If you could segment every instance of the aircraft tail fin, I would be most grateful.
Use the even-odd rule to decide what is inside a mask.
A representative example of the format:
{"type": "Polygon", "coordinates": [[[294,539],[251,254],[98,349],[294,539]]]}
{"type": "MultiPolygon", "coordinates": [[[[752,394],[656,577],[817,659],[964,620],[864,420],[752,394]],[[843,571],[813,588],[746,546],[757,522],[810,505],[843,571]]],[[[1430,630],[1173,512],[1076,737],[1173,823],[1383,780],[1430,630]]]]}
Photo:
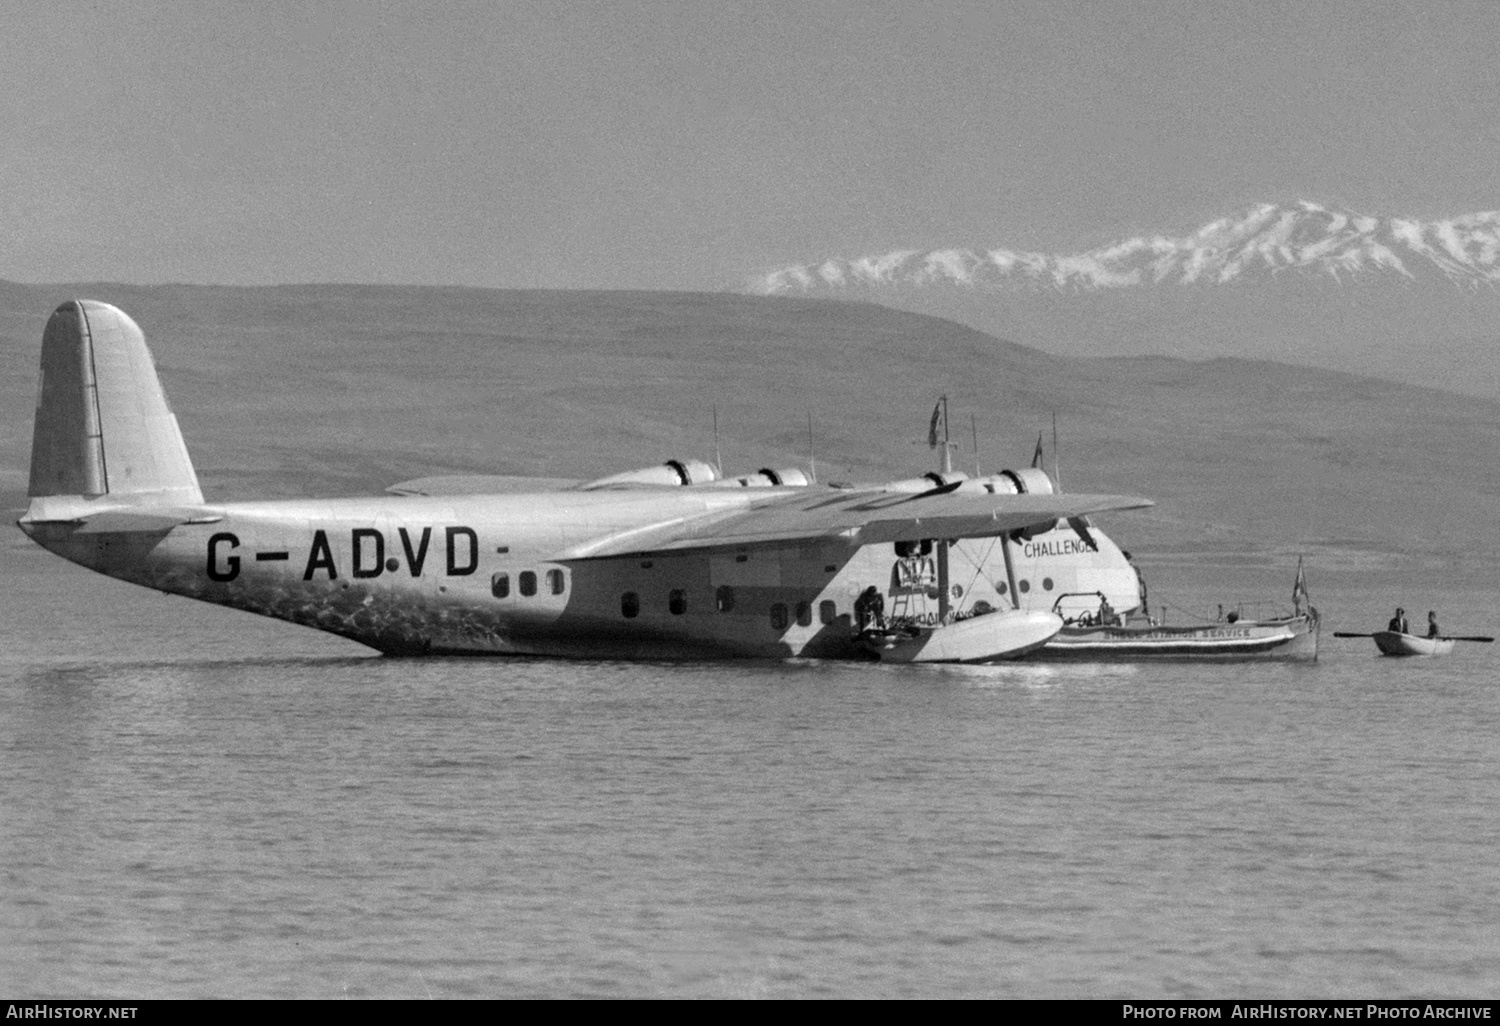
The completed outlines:
{"type": "MultiPolygon", "coordinates": [[[[176,419],[169,407],[141,329],[122,310],[102,302],[75,299],[55,309],[44,330],[41,357],[41,379],[35,418],[28,494],[33,500],[64,496],[95,500],[108,495],[107,504],[197,506],[204,500],[176,419]]],[[[32,501],[33,508],[71,504],[32,501]]]]}

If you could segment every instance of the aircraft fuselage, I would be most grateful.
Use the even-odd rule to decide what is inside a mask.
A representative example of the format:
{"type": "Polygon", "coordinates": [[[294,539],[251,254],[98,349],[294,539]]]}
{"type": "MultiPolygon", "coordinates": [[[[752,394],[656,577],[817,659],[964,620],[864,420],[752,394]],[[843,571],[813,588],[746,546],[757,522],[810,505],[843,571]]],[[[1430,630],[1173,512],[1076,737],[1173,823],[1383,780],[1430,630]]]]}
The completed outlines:
{"type": "MultiPolygon", "coordinates": [[[[956,607],[1010,608],[1011,592],[999,538],[969,538],[949,543],[942,575],[931,552],[902,559],[890,544],[859,545],[827,538],[589,558],[557,558],[573,545],[687,517],[744,508],[773,494],[707,489],[636,492],[551,492],[539,495],[297,500],[213,505],[211,522],[188,523],[157,531],[88,532],[64,523],[22,524],[38,543],[78,564],[137,584],[333,632],[389,654],[520,654],[614,658],[807,657],[855,657],[854,601],[871,583],[878,586],[890,615],[936,620],[940,586],[956,607]]],[[[1021,608],[1047,609],[1058,592],[1107,588],[1117,608],[1130,608],[1135,591],[1134,572],[1100,531],[1097,554],[1064,527],[1011,546],[1021,608]]]]}

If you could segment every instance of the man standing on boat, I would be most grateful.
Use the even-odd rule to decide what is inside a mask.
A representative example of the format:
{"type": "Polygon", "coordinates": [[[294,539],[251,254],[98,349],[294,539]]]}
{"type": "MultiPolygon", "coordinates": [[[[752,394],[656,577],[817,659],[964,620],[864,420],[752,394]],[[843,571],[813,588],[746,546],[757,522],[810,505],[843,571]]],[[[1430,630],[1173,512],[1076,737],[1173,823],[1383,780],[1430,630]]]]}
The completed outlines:
{"type": "Polygon", "coordinates": [[[1435,611],[1429,611],[1428,616],[1428,630],[1427,637],[1431,639],[1437,639],[1441,636],[1441,632],[1435,616],[1435,611]]]}
{"type": "Polygon", "coordinates": [[[1409,634],[1409,629],[1408,622],[1405,616],[1403,608],[1398,607],[1394,616],[1388,624],[1388,631],[1403,634],[1409,634]]]}

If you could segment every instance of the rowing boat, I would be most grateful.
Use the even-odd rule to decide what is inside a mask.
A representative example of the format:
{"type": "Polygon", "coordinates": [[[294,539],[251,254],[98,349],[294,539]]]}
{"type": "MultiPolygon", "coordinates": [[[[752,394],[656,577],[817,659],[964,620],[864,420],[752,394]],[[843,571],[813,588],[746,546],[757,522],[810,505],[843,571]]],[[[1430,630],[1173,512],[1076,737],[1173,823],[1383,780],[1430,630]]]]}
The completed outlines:
{"type": "Polygon", "coordinates": [[[1430,638],[1390,631],[1381,631],[1372,635],[1382,654],[1389,656],[1424,656],[1445,655],[1452,652],[1455,642],[1454,638],[1430,638]]]}

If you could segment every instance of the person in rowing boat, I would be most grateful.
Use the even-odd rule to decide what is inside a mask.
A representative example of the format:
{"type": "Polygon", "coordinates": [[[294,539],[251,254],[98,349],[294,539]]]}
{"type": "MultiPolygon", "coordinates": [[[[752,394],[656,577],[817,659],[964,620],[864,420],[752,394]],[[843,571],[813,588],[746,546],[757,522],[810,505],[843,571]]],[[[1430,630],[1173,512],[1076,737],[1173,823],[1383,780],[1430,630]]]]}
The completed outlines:
{"type": "Polygon", "coordinates": [[[856,600],[854,608],[859,631],[884,627],[884,600],[877,586],[871,584],[856,600]]]}
{"type": "Polygon", "coordinates": [[[1409,626],[1403,608],[1398,607],[1394,616],[1388,624],[1387,630],[1396,633],[1405,634],[1409,634],[1409,626]]]}
{"type": "Polygon", "coordinates": [[[1429,611],[1428,616],[1428,630],[1427,637],[1431,639],[1437,639],[1441,636],[1441,632],[1435,616],[1435,611],[1429,611]]]}

